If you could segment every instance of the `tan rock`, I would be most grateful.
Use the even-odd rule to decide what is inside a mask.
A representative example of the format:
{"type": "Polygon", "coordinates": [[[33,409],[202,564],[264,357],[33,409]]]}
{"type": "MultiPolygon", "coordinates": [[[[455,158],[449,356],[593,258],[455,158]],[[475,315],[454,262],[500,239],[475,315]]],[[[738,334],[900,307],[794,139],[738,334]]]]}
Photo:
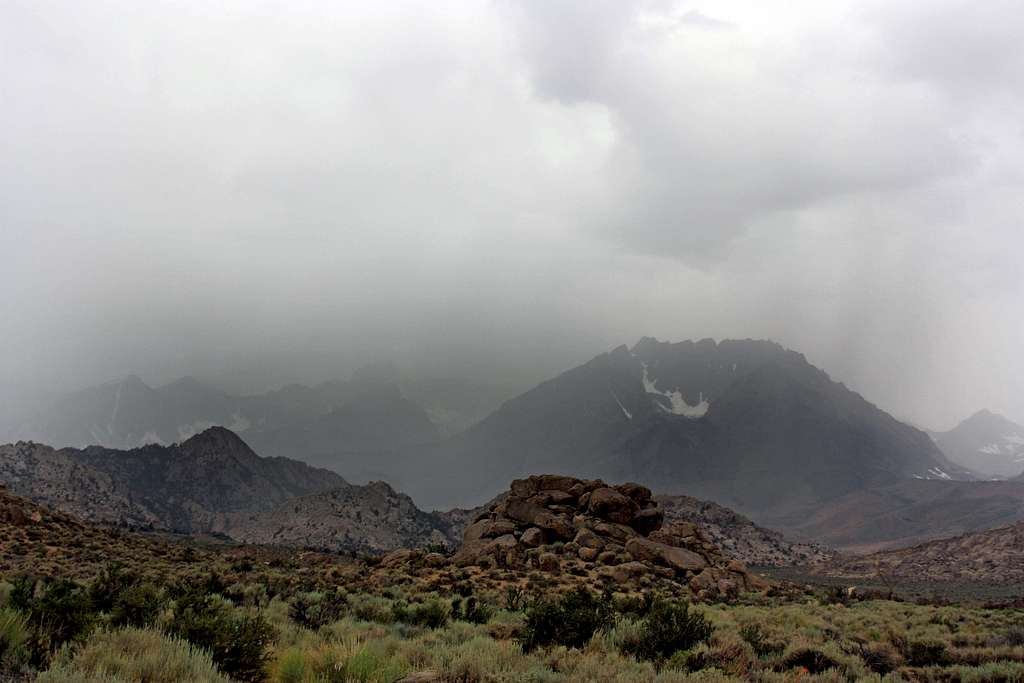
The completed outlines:
{"type": "Polygon", "coordinates": [[[647,565],[641,562],[627,562],[615,566],[607,567],[603,567],[600,571],[601,575],[606,576],[618,583],[626,583],[633,579],[646,575],[650,571],[647,565]]]}
{"type": "Polygon", "coordinates": [[[587,506],[589,514],[614,522],[628,525],[639,509],[638,505],[634,501],[613,488],[603,487],[591,492],[587,506]]]}
{"type": "Polygon", "coordinates": [[[421,552],[407,549],[399,549],[385,555],[380,562],[380,567],[393,567],[413,561],[421,557],[421,552]]]}
{"type": "Polygon", "coordinates": [[[581,528],[577,533],[573,541],[580,546],[600,550],[605,546],[605,542],[596,534],[588,528],[581,528]]]}
{"type": "Polygon", "coordinates": [[[520,541],[524,546],[532,548],[542,546],[545,540],[543,531],[536,527],[530,527],[524,531],[520,539],[520,541]]]}
{"type": "Polygon", "coordinates": [[[552,553],[542,553],[538,559],[538,565],[541,570],[551,573],[558,573],[561,567],[559,557],[552,553]]]}
{"type": "Polygon", "coordinates": [[[662,527],[664,519],[664,514],[660,509],[655,507],[641,510],[635,515],[631,523],[632,527],[636,529],[641,534],[645,536],[660,529],[662,527]]]}
{"type": "Polygon", "coordinates": [[[600,521],[593,524],[591,528],[594,532],[603,537],[607,537],[619,542],[624,543],[629,539],[637,536],[637,531],[626,525],[600,521]]]}
{"type": "Polygon", "coordinates": [[[659,562],[682,572],[689,570],[698,570],[709,564],[702,556],[686,549],[670,546],[639,537],[635,537],[626,543],[626,549],[634,558],[654,562],[659,562]]]}
{"type": "Polygon", "coordinates": [[[652,499],[652,493],[650,489],[637,483],[627,482],[614,487],[617,491],[630,498],[640,505],[652,499]]]}
{"type": "Polygon", "coordinates": [[[425,555],[423,559],[425,565],[429,567],[439,567],[447,564],[447,558],[443,555],[439,553],[430,553],[425,555]]]}
{"type": "Polygon", "coordinates": [[[464,543],[481,539],[494,538],[511,533],[515,530],[515,525],[511,520],[482,520],[474,523],[467,527],[463,535],[464,543]]]}
{"type": "Polygon", "coordinates": [[[540,506],[518,499],[509,499],[505,513],[510,518],[517,521],[539,527],[551,533],[555,538],[568,540],[574,535],[575,529],[566,517],[552,513],[540,506]]]}

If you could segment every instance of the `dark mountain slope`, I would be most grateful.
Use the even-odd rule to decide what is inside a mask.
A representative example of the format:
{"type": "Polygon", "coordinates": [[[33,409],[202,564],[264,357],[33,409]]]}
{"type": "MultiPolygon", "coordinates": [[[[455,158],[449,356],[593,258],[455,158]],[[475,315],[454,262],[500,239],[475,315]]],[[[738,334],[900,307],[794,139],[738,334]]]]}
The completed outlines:
{"type": "Polygon", "coordinates": [[[897,421],[807,362],[803,356],[771,342],[743,341],[663,343],[644,338],[631,351],[623,346],[565,373],[504,404],[496,413],[423,458],[444,473],[410,489],[418,500],[434,505],[474,502],[498,491],[503,480],[536,471],[555,471],[614,480],[636,480],[664,493],[685,493],[719,501],[759,520],[786,519],[843,494],[908,478],[956,478],[970,475],[949,463],[926,434],[897,421]]]}
{"type": "Polygon", "coordinates": [[[224,428],[211,428],[179,444],[168,447],[153,445],[126,451],[94,447],[56,451],[47,447],[23,442],[0,448],[0,476],[14,492],[88,519],[139,525],[192,533],[223,530],[226,514],[266,510],[289,498],[347,485],[339,475],[286,458],[260,458],[237,436],[224,428]]]}
{"type": "Polygon", "coordinates": [[[1024,427],[1013,422],[1002,416],[983,409],[963,421],[950,431],[933,434],[936,443],[949,459],[963,466],[992,477],[1016,477],[1024,473],[1024,427]]]}

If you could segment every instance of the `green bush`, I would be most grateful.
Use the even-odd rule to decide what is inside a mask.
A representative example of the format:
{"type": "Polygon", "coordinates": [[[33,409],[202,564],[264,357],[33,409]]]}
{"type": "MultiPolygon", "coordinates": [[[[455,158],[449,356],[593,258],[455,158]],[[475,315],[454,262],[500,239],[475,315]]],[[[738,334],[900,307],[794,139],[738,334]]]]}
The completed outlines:
{"type": "Polygon", "coordinates": [[[454,619],[477,624],[484,624],[488,623],[496,611],[486,604],[479,601],[474,597],[470,596],[463,601],[460,597],[452,599],[451,615],[454,619]]]}
{"type": "Polygon", "coordinates": [[[105,565],[99,574],[89,586],[89,596],[95,609],[101,612],[110,612],[118,599],[124,592],[138,584],[141,579],[137,574],[126,569],[121,562],[112,562],[105,565]]]}
{"type": "Polygon", "coordinates": [[[96,615],[87,591],[69,579],[58,579],[45,584],[37,591],[36,581],[25,576],[16,581],[10,597],[10,605],[24,615],[33,633],[28,645],[33,663],[37,665],[45,663],[51,653],[66,643],[84,636],[91,630],[95,622],[96,615]]]}
{"type": "Polygon", "coordinates": [[[397,603],[392,606],[392,621],[411,625],[427,627],[433,629],[441,628],[447,624],[449,617],[449,610],[437,600],[410,607],[397,603]]]}
{"type": "Polygon", "coordinates": [[[563,595],[557,602],[545,599],[537,600],[526,610],[526,623],[522,639],[522,646],[525,651],[530,651],[540,646],[553,645],[561,645],[572,648],[579,648],[586,644],[598,630],[606,629],[611,623],[613,616],[610,600],[594,595],[581,586],[563,595]]]}
{"type": "Polygon", "coordinates": [[[763,658],[780,654],[785,648],[784,643],[770,640],[759,624],[752,622],[741,625],[738,631],[739,635],[751,648],[757,656],[763,658]]]}
{"type": "Polygon", "coordinates": [[[915,667],[940,666],[947,666],[950,662],[950,658],[946,644],[936,640],[915,640],[907,642],[904,654],[908,664],[915,667]]]}
{"type": "Polygon", "coordinates": [[[117,596],[110,610],[109,619],[111,625],[117,627],[127,626],[146,627],[154,624],[166,602],[165,596],[154,586],[147,583],[140,583],[125,589],[121,594],[117,596]]]}
{"type": "Polygon", "coordinates": [[[148,683],[175,683],[182,681],[201,683],[228,683],[228,679],[217,671],[210,654],[181,640],[168,637],[155,630],[130,628],[116,631],[97,631],[77,649],[62,649],[52,670],[38,677],[39,683],[63,683],[67,681],[86,681],[105,680],[105,675],[125,681],[144,681],[148,683]]]}
{"type": "Polygon", "coordinates": [[[264,669],[268,657],[266,649],[272,635],[272,629],[262,616],[235,615],[235,609],[216,596],[195,592],[182,595],[176,603],[173,616],[167,627],[168,633],[210,651],[214,662],[222,672],[240,681],[262,681],[266,675],[264,669]]]}
{"type": "Polygon", "coordinates": [[[813,674],[821,673],[829,669],[840,667],[840,662],[814,647],[798,647],[787,653],[781,660],[781,668],[785,670],[797,668],[802,668],[813,674]]]}
{"type": "Polygon", "coordinates": [[[0,611],[0,679],[19,673],[28,663],[30,655],[29,646],[31,631],[25,618],[13,609],[3,607],[0,611]]]}
{"type": "Polygon", "coordinates": [[[320,593],[316,592],[298,593],[289,603],[288,615],[291,620],[301,626],[314,630],[341,619],[347,611],[347,600],[345,595],[337,592],[320,593]]]}
{"type": "Polygon", "coordinates": [[[673,656],[676,652],[688,650],[710,638],[713,629],[710,623],[700,612],[691,612],[687,603],[675,603],[664,601],[655,601],[642,621],[639,633],[639,637],[623,644],[624,654],[631,655],[641,660],[656,661],[663,661],[673,656]]]}

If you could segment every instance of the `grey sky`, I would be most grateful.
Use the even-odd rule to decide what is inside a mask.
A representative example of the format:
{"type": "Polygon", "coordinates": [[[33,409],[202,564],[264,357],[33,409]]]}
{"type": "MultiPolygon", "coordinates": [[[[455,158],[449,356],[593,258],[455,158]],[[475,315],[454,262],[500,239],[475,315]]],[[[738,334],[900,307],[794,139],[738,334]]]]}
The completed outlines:
{"type": "Polygon", "coordinates": [[[392,3],[260,2],[14,2],[0,3],[0,360],[0,380],[32,381],[60,390],[134,372],[155,383],[188,373],[248,386],[343,376],[359,363],[388,356],[426,371],[535,380],[636,338],[767,337],[787,344],[896,415],[940,428],[983,406],[1024,421],[1024,279],[1020,274],[1024,244],[1024,7],[1017,0],[792,3],[577,0],[392,3]]]}

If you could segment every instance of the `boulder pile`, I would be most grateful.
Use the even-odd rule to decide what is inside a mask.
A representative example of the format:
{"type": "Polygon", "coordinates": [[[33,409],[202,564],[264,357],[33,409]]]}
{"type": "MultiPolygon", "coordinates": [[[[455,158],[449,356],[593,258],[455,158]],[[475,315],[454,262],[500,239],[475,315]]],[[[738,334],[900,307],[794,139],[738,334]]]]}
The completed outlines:
{"type": "Polygon", "coordinates": [[[513,481],[509,492],[485,508],[465,530],[461,549],[450,560],[458,566],[474,565],[486,568],[535,569],[556,574],[578,565],[596,568],[602,577],[619,584],[642,583],[657,576],[686,584],[699,599],[709,599],[767,587],[764,580],[750,573],[742,563],[724,558],[717,547],[701,534],[695,525],[687,522],[664,523],[664,515],[647,487],[632,483],[611,486],[600,480],[584,480],[560,475],[539,475],[513,481]]]}

